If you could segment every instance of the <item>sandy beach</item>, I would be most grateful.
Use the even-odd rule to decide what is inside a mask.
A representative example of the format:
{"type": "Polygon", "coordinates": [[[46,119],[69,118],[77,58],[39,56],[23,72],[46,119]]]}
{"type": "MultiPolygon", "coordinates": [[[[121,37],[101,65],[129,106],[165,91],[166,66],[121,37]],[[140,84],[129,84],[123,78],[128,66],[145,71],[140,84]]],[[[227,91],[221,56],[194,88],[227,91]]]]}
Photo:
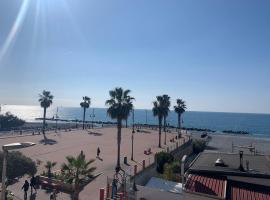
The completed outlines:
{"type": "MultiPolygon", "coordinates": [[[[208,143],[208,145],[207,150],[225,152],[232,152],[232,144],[236,145],[237,146],[243,146],[248,147],[246,146],[251,146],[255,147],[257,155],[258,154],[270,154],[270,138],[261,138],[252,136],[242,135],[223,134],[219,134],[211,133],[207,135],[209,135],[210,139],[208,143]]],[[[194,133],[196,132],[192,133],[193,138],[198,139],[200,138],[201,133],[194,133]]],[[[243,149],[246,153],[250,153],[250,151],[246,149],[242,148],[241,149],[242,151],[243,149]]],[[[239,152],[240,148],[236,148],[235,147],[234,152],[239,152]]]]}

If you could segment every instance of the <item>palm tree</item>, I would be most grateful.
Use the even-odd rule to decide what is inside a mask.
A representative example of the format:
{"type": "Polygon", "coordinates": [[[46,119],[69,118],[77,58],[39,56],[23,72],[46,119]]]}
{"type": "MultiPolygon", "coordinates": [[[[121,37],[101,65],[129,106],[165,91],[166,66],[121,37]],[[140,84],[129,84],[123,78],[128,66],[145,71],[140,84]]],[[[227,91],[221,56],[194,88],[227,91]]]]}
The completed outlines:
{"type": "Polygon", "coordinates": [[[170,109],[169,109],[171,104],[170,99],[170,97],[169,96],[165,94],[165,95],[162,96],[163,100],[164,114],[164,130],[165,136],[164,145],[166,145],[166,122],[167,124],[166,119],[168,116],[170,109]]]}
{"type": "Polygon", "coordinates": [[[91,101],[91,99],[89,97],[85,96],[83,98],[83,102],[80,103],[80,105],[83,109],[83,129],[85,129],[85,117],[86,109],[90,107],[91,101]]]}
{"type": "Polygon", "coordinates": [[[47,176],[50,178],[52,175],[51,171],[53,167],[57,164],[56,162],[48,161],[47,161],[44,167],[47,169],[47,176]]]}
{"type": "Polygon", "coordinates": [[[41,106],[44,110],[43,117],[43,132],[44,140],[46,141],[45,131],[46,117],[46,112],[47,108],[51,106],[53,102],[53,97],[54,99],[53,95],[51,95],[50,91],[43,90],[42,94],[39,94],[39,101],[41,106]]]}
{"type": "Polygon", "coordinates": [[[84,180],[85,182],[85,178],[89,177],[89,178],[93,177],[92,173],[96,170],[96,167],[90,167],[90,165],[96,160],[92,159],[88,161],[87,161],[85,157],[85,155],[82,150],[79,155],[77,157],[69,156],[66,157],[67,163],[62,164],[62,165],[61,169],[64,180],[71,184],[74,184],[74,189],[73,198],[71,199],[75,200],[79,199],[80,185],[84,180]]]}
{"type": "MultiPolygon", "coordinates": [[[[177,99],[176,101],[177,105],[175,106],[174,107],[175,112],[178,114],[178,130],[182,131],[181,130],[181,115],[185,112],[186,108],[186,106],[185,101],[184,101],[181,99],[177,99]]],[[[179,134],[178,136],[180,136],[179,134]]]]}
{"type": "Polygon", "coordinates": [[[130,90],[123,90],[120,86],[119,88],[115,88],[114,90],[109,91],[110,99],[106,101],[106,105],[110,106],[109,107],[107,111],[107,114],[113,119],[117,120],[117,162],[116,167],[115,169],[117,173],[121,170],[120,163],[120,154],[121,136],[122,120],[126,120],[133,108],[133,106],[132,102],[134,99],[133,97],[129,96],[130,90]]]}
{"type": "Polygon", "coordinates": [[[152,110],[154,117],[158,117],[159,127],[159,142],[158,147],[161,148],[161,136],[162,122],[164,115],[164,109],[163,102],[164,104],[163,97],[161,96],[157,96],[156,98],[157,100],[153,102],[153,106],[152,110]]]}

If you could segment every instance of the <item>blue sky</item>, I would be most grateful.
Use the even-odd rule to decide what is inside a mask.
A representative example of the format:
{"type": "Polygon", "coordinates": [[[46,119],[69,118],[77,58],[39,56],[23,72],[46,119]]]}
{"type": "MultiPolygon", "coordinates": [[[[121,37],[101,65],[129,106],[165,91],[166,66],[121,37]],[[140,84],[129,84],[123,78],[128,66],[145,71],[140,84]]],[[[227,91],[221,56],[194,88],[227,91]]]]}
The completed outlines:
{"type": "Polygon", "coordinates": [[[0,0],[0,104],[38,104],[37,100],[38,94],[44,89],[50,90],[55,96],[54,106],[78,106],[82,96],[86,95],[91,96],[94,107],[104,107],[104,103],[108,96],[108,91],[117,86],[131,89],[136,99],[135,107],[140,108],[150,108],[156,95],[168,93],[174,102],[178,96],[186,100],[189,110],[204,111],[245,112],[270,113],[270,95],[269,91],[270,81],[270,1],[266,0],[255,1],[245,0],[241,1],[215,0],[161,0],[75,0],[0,0]]]}

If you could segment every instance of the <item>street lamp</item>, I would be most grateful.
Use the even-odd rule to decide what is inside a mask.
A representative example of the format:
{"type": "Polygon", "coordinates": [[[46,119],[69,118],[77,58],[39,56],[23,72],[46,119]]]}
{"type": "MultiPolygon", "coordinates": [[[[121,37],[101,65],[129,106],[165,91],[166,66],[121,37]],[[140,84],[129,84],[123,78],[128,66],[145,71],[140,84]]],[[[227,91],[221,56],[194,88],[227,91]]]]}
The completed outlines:
{"type": "Polygon", "coordinates": [[[57,123],[59,118],[58,113],[58,106],[57,108],[55,116],[56,126],[55,132],[57,132],[58,127],[58,123],[57,123]]]}
{"type": "Polygon", "coordinates": [[[94,107],[91,115],[90,113],[90,118],[92,118],[92,127],[93,129],[93,125],[95,116],[94,111],[94,107]]]}
{"type": "Polygon", "coordinates": [[[7,155],[9,150],[14,150],[24,148],[25,148],[36,145],[34,144],[36,143],[28,142],[23,142],[19,143],[13,143],[7,144],[2,146],[3,152],[3,160],[2,177],[2,184],[1,199],[3,200],[7,200],[5,199],[6,187],[5,181],[6,177],[7,160],[7,155]]]}
{"type": "Polygon", "coordinates": [[[131,160],[133,161],[134,160],[133,156],[133,152],[134,138],[134,132],[135,134],[134,125],[134,108],[132,111],[132,117],[133,123],[132,134],[131,138],[132,142],[132,149],[131,160]]]}

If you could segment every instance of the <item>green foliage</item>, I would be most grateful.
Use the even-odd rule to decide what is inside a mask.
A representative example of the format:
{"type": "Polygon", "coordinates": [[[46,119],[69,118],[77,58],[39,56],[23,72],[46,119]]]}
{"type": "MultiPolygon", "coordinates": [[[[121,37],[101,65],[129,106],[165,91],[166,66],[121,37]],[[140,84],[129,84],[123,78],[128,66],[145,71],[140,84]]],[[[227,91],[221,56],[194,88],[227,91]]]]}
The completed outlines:
{"type": "Polygon", "coordinates": [[[56,166],[57,162],[47,161],[44,167],[47,169],[47,175],[48,177],[52,177],[52,173],[51,172],[52,168],[56,166]]]}
{"type": "MultiPolygon", "coordinates": [[[[36,165],[34,161],[31,159],[25,156],[20,152],[16,151],[11,151],[13,152],[9,152],[7,158],[7,178],[9,179],[13,179],[15,178],[24,176],[26,174],[30,175],[34,175],[37,171],[36,165]]],[[[2,174],[3,156],[3,152],[0,152],[0,177],[2,174]]]]}
{"type": "Polygon", "coordinates": [[[96,160],[92,159],[88,161],[87,161],[85,157],[85,155],[82,150],[81,152],[77,157],[69,156],[66,157],[67,163],[64,163],[61,168],[62,173],[62,177],[64,181],[69,183],[77,185],[81,183],[85,180],[86,177],[91,177],[93,172],[96,170],[96,167],[90,167],[90,165],[96,160]]]}
{"type": "Polygon", "coordinates": [[[197,154],[203,151],[206,147],[206,142],[203,140],[194,140],[193,143],[193,151],[196,155],[197,154]]]}
{"type": "Polygon", "coordinates": [[[51,95],[50,91],[48,91],[44,90],[41,95],[40,93],[39,96],[39,101],[42,108],[46,108],[50,107],[50,106],[53,102],[53,97],[54,99],[53,95],[51,95]]]}
{"type": "Polygon", "coordinates": [[[157,165],[156,169],[158,173],[162,173],[163,175],[164,171],[164,166],[166,163],[170,163],[174,161],[174,157],[169,153],[163,152],[159,152],[157,155],[157,165]]]}
{"type": "Polygon", "coordinates": [[[172,181],[179,181],[179,175],[181,172],[181,166],[179,162],[174,162],[170,163],[166,163],[164,166],[164,173],[163,177],[167,180],[172,181]]]}
{"type": "Polygon", "coordinates": [[[91,103],[91,99],[87,96],[85,96],[84,95],[83,100],[80,104],[81,107],[85,109],[89,108],[91,103]]]}
{"type": "Polygon", "coordinates": [[[107,114],[113,119],[123,120],[127,119],[129,115],[133,108],[133,102],[131,102],[135,99],[133,97],[129,96],[130,90],[124,90],[121,88],[116,88],[113,90],[109,91],[110,97],[110,99],[106,101],[106,105],[110,106],[109,107],[107,111],[107,114]]]}
{"type": "Polygon", "coordinates": [[[3,130],[12,128],[21,126],[25,124],[25,121],[21,119],[20,119],[16,116],[15,116],[12,114],[8,112],[3,115],[0,115],[0,130],[3,129],[3,130]]]}

